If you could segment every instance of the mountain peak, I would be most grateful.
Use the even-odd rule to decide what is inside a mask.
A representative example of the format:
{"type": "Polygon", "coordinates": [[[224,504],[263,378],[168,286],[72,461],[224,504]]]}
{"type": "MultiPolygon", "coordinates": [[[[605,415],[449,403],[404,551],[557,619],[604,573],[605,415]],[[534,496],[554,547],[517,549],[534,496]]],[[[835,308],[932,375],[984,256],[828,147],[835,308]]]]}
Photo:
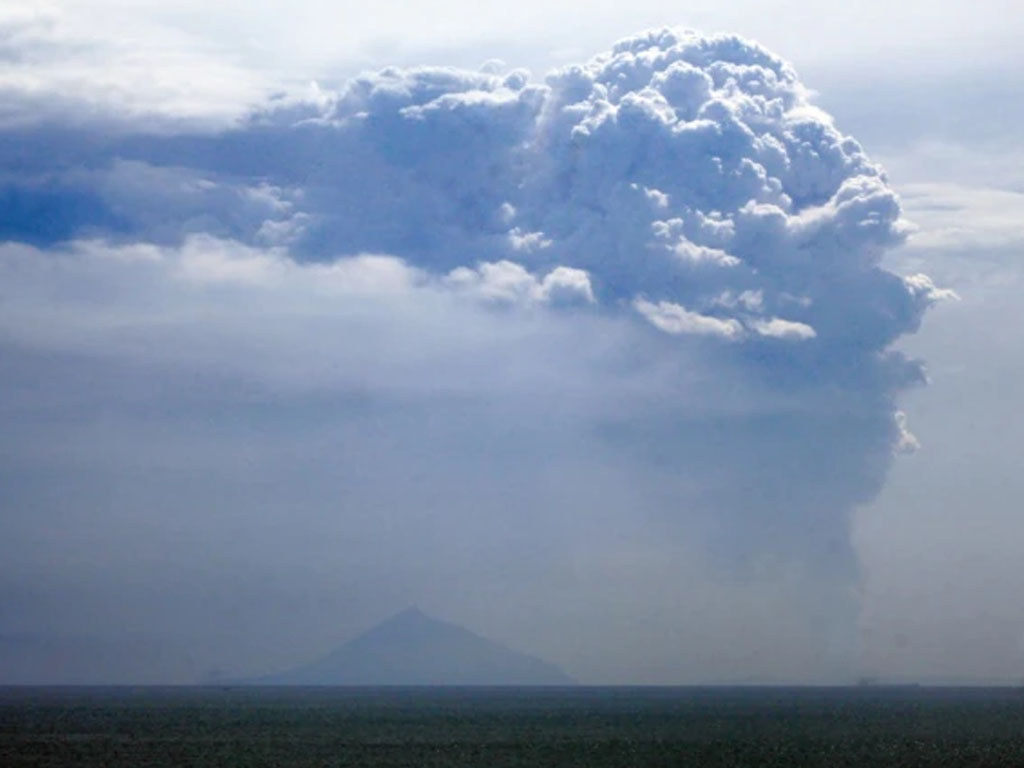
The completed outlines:
{"type": "Polygon", "coordinates": [[[534,657],[515,652],[480,636],[463,627],[428,616],[416,606],[410,606],[369,629],[313,663],[258,681],[271,684],[328,685],[571,685],[575,682],[559,668],[534,657]]]}
{"type": "Polygon", "coordinates": [[[434,620],[426,614],[416,605],[411,605],[393,615],[381,623],[401,622],[430,621],[434,620]]]}

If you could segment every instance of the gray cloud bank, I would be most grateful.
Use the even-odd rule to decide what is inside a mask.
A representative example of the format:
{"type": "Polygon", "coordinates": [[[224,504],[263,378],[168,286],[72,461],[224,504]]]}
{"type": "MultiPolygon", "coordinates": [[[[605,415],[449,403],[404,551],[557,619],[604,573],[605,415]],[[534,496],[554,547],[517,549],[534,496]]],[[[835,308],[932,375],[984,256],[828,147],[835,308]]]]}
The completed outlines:
{"type": "Polygon", "coordinates": [[[7,678],[53,679],[52,656],[105,658],[76,649],[155,636],[164,650],[133,664],[70,664],[64,678],[183,680],[215,667],[241,674],[298,661],[406,603],[416,602],[596,681],[842,680],[855,674],[856,567],[847,530],[850,511],[878,492],[894,451],[914,446],[893,397],[923,377],[921,366],[890,349],[944,293],[924,275],[897,276],[880,262],[910,231],[883,172],[817,108],[787,63],[743,38],[660,30],[622,40],[606,53],[535,82],[518,70],[389,69],[357,77],[338,90],[279,96],[229,129],[197,131],[91,117],[73,126],[42,109],[35,124],[6,127],[0,187],[0,342],[4,356],[0,472],[4,482],[0,631],[7,678]]]}

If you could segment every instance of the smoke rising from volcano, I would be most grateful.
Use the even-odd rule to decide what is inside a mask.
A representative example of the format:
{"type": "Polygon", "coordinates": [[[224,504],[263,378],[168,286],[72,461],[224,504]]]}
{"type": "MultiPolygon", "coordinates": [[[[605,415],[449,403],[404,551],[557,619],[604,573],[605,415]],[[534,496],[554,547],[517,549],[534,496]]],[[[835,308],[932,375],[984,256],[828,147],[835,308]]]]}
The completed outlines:
{"type": "MultiPolygon", "coordinates": [[[[0,332],[13,365],[0,378],[10,428],[0,454],[19,509],[36,509],[8,525],[0,583],[13,600],[0,631],[98,633],[102,623],[191,638],[227,611],[239,626],[273,637],[291,595],[309,596],[291,618],[309,637],[328,637],[339,613],[356,625],[378,606],[419,602],[561,663],[583,679],[664,681],[706,679],[836,679],[852,669],[855,565],[846,527],[852,509],[878,492],[893,453],[916,444],[893,397],[923,377],[921,366],[890,350],[944,294],[925,275],[900,276],[881,267],[881,257],[911,231],[882,170],[817,107],[788,63],[743,38],[660,29],[622,40],[608,52],[535,81],[521,70],[387,69],[358,77],[338,89],[277,97],[228,130],[205,132],[75,129],[40,121],[16,173],[2,180],[7,207],[0,221],[0,332]],[[30,598],[19,575],[46,570],[30,598]],[[62,516],[61,536],[45,521],[62,516]]],[[[270,658],[266,648],[251,647],[241,664],[270,658]]]]}

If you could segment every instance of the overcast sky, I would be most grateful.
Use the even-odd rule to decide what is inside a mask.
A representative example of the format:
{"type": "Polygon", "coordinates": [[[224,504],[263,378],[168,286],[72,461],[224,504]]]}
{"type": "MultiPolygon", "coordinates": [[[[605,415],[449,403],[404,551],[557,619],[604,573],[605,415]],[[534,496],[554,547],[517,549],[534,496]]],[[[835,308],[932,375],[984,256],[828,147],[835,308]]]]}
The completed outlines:
{"type": "Polygon", "coordinates": [[[850,682],[859,678],[1017,683],[1024,675],[1022,478],[1024,206],[1022,18],[1010,2],[960,3],[585,3],[319,3],[135,3],[5,3],[0,24],[0,682],[183,682],[267,672],[307,660],[409,604],[555,662],[586,683],[850,682]]]}

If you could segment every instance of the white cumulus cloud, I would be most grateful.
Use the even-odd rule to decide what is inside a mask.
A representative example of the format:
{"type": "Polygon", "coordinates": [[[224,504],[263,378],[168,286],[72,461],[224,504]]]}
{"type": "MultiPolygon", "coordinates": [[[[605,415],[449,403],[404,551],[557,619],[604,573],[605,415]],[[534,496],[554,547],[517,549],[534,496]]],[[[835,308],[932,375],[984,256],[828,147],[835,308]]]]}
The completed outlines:
{"type": "Polygon", "coordinates": [[[634,301],[634,308],[657,328],[670,334],[684,334],[716,336],[727,339],[737,338],[742,332],[742,325],[734,319],[722,319],[693,312],[676,303],[664,301],[656,303],[641,298],[634,301]]]}

